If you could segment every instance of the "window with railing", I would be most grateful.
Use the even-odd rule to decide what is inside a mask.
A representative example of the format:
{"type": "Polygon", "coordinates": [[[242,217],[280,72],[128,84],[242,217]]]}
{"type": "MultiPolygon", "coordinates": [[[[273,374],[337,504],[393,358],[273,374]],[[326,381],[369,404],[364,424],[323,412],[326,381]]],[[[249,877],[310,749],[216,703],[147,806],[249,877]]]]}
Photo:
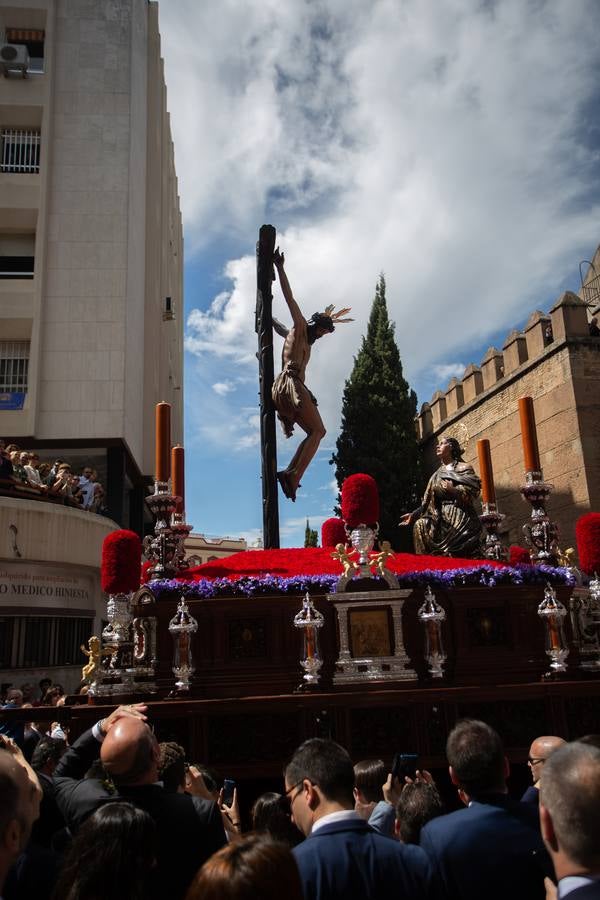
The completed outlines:
{"type": "Polygon", "coordinates": [[[27,129],[10,129],[2,129],[0,136],[0,173],[38,173],[40,168],[40,150],[41,134],[39,130],[27,129]]]}
{"type": "Polygon", "coordinates": [[[44,72],[44,53],[45,31],[37,29],[6,28],[5,33],[5,41],[7,44],[26,45],[29,58],[29,63],[27,69],[28,73],[40,74],[44,72]]]}
{"type": "Polygon", "coordinates": [[[23,394],[27,392],[28,386],[28,376],[30,345],[30,341],[0,341],[0,394],[23,394]]]}
{"type": "Polygon", "coordinates": [[[93,617],[74,617],[32,616],[0,617],[0,669],[80,665],[85,660],[79,647],[87,642],[93,627],[93,617]]]}

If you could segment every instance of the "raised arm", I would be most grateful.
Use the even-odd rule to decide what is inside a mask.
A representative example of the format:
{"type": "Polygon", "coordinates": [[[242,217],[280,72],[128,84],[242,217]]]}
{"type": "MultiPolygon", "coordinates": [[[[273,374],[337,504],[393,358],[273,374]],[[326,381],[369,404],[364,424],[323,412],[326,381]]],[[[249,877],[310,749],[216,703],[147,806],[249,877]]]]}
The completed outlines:
{"type": "Polygon", "coordinates": [[[279,335],[285,339],[289,332],[287,328],[280,322],[274,317],[272,317],[272,323],[274,331],[279,335]]]}
{"type": "Polygon", "coordinates": [[[295,326],[305,324],[305,320],[299,307],[293,296],[291,288],[284,269],[284,255],[277,249],[274,254],[273,259],[274,266],[277,270],[282,291],[292,317],[295,326]]]}

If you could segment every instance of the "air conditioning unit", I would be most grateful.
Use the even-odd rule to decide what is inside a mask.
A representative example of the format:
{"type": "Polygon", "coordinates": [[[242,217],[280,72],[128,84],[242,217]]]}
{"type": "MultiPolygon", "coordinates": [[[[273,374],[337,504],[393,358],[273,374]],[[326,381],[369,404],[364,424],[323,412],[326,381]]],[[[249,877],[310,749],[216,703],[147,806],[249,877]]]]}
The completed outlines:
{"type": "Polygon", "coordinates": [[[21,72],[23,78],[27,77],[27,72],[30,61],[27,46],[18,44],[6,44],[0,47],[0,70],[5,77],[8,77],[10,72],[21,72]]]}

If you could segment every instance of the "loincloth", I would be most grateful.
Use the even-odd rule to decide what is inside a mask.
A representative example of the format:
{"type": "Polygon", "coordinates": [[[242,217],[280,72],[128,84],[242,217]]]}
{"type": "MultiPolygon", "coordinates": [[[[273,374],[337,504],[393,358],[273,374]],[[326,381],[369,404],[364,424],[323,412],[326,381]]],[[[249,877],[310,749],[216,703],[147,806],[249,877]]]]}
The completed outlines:
{"type": "Polygon", "coordinates": [[[284,368],[274,381],[272,388],[272,399],[284,432],[288,438],[292,435],[297,418],[297,414],[302,405],[302,392],[305,391],[317,407],[317,400],[299,377],[299,368],[296,362],[288,362],[284,368]]]}

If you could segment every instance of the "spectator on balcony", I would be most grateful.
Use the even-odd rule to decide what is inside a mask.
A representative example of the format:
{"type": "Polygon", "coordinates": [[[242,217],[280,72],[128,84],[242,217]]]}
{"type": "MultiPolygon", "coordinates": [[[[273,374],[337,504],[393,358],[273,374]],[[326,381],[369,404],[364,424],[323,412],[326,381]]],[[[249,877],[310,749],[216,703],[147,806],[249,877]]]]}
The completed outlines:
{"type": "Polygon", "coordinates": [[[10,452],[10,457],[13,467],[13,477],[19,482],[24,483],[28,483],[27,475],[23,465],[20,460],[21,458],[21,452],[18,448],[10,452]]]}
{"type": "Polygon", "coordinates": [[[50,474],[51,468],[50,464],[46,462],[42,462],[39,467],[39,473],[40,477],[41,485],[47,487],[47,479],[50,474]]]}
{"type": "Polygon", "coordinates": [[[72,495],[71,478],[72,474],[70,465],[66,463],[61,463],[58,467],[56,475],[49,489],[49,493],[56,496],[61,496],[65,498],[71,499],[72,495]]]}
{"type": "Polygon", "coordinates": [[[14,471],[11,459],[7,450],[3,445],[0,449],[0,479],[5,480],[11,480],[14,476],[14,471]]]}
{"type": "Polygon", "coordinates": [[[81,502],[83,509],[89,510],[93,505],[95,490],[95,483],[93,477],[94,472],[90,466],[85,466],[82,470],[81,476],[78,479],[78,485],[81,498],[81,502]]]}
{"type": "Polygon", "coordinates": [[[28,463],[24,466],[29,482],[34,485],[41,487],[42,485],[42,481],[40,471],[40,460],[39,455],[35,453],[28,454],[28,463]]]}

